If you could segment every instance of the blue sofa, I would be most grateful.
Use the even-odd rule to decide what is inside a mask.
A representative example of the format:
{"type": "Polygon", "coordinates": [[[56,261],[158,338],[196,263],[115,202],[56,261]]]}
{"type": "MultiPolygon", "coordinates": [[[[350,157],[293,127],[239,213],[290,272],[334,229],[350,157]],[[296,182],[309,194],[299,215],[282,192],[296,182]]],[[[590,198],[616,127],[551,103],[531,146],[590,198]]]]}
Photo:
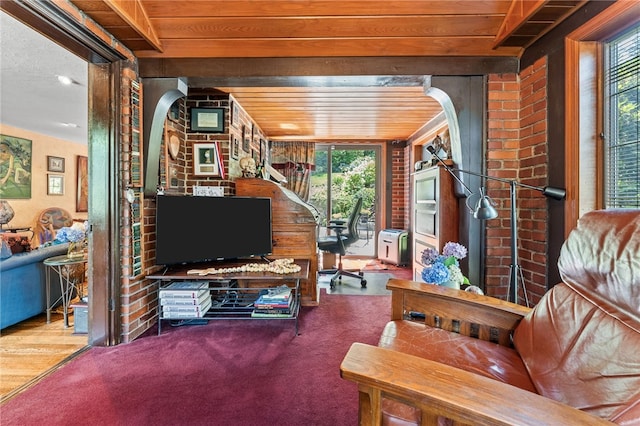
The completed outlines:
{"type": "MultiPolygon", "coordinates": [[[[0,330],[46,311],[47,302],[46,297],[46,273],[43,261],[47,258],[67,253],[68,244],[60,244],[47,247],[43,247],[27,252],[14,254],[8,258],[0,260],[0,330]]],[[[57,300],[60,296],[60,286],[56,275],[51,273],[51,300],[57,300]]]]}

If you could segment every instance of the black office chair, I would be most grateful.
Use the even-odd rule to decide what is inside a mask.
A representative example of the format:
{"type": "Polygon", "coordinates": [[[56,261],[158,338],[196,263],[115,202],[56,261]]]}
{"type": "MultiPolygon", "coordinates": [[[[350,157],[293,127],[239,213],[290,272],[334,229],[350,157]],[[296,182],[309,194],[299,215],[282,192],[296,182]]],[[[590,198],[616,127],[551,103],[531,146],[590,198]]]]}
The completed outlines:
{"type": "Polygon", "coordinates": [[[354,272],[344,270],[342,264],[342,256],[346,254],[346,248],[359,239],[358,230],[357,228],[363,201],[361,197],[356,200],[355,205],[347,221],[330,221],[327,228],[334,233],[324,237],[320,237],[317,242],[318,247],[320,250],[338,255],[338,264],[336,269],[332,269],[322,270],[317,273],[322,274],[332,274],[330,285],[332,289],[335,285],[336,280],[341,281],[343,276],[347,276],[359,279],[362,287],[366,287],[366,280],[364,279],[362,271],[354,272]]]}

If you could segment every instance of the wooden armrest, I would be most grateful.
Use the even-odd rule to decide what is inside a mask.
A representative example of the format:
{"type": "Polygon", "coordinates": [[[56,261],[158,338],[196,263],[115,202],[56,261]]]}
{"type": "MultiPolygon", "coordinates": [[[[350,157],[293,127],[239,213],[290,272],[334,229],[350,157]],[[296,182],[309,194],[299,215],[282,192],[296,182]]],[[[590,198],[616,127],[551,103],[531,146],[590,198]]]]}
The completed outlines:
{"type": "Polygon", "coordinates": [[[557,425],[568,424],[595,425],[614,424],[564,404],[501,382],[422,358],[361,343],[354,343],[343,360],[340,369],[341,378],[358,383],[359,388],[360,412],[360,425],[381,425],[381,399],[386,397],[402,401],[422,411],[422,424],[436,424],[439,416],[449,418],[464,424],[483,425],[557,425]]]}
{"type": "Polygon", "coordinates": [[[495,298],[440,286],[412,281],[392,278],[387,283],[386,288],[392,291],[392,320],[415,319],[423,314],[425,323],[430,326],[456,332],[465,335],[495,342],[505,346],[511,346],[511,334],[522,318],[530,312],[529,308],[495,298]]]}

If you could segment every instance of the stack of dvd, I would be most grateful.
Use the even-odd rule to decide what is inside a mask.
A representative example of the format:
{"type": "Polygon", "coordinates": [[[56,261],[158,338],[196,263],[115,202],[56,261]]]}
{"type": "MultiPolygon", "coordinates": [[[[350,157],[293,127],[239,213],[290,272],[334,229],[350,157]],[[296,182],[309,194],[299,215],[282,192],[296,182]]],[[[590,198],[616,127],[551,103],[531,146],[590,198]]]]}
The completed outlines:
{"type": "Polygon", "coordinates": [[[160,289],[159,294],[161,309],[161,314],[163,319],[177,319],[200,318],[204,317],[207,312],[211,307],[212,301],[208,282],[196,281],[198,282],[174,282],[166,287],[160,289]]]}

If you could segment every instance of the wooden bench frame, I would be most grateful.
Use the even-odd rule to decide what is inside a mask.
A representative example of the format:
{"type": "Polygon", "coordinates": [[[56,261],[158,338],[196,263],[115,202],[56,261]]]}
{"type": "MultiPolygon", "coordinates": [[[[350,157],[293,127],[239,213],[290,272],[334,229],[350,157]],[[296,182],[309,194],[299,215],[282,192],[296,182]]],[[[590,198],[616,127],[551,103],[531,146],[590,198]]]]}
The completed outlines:
{"type": "MultiPolygon", "coordinates": [[[[438,417],[446,417],[458,424],[489,425],[551,425],[572,424],[591,425],[614,424],[564,404],[501,382],[439,363],[407,354],[355,342],[345,357],[340,368],[342,378],[357,383],[359,392],[359,425],[380,425],[382,421],[382,398],[392,398],[421,410],[422,425],[437,425],[438,417]]],[[[425,324],[494,342],[511,347],[511,334],[521,319],[530,309],[498,299],[418,282],[390,278],[386,288],[392,291],[392,320],[407,320],[424,315],[425,324]]]]}

